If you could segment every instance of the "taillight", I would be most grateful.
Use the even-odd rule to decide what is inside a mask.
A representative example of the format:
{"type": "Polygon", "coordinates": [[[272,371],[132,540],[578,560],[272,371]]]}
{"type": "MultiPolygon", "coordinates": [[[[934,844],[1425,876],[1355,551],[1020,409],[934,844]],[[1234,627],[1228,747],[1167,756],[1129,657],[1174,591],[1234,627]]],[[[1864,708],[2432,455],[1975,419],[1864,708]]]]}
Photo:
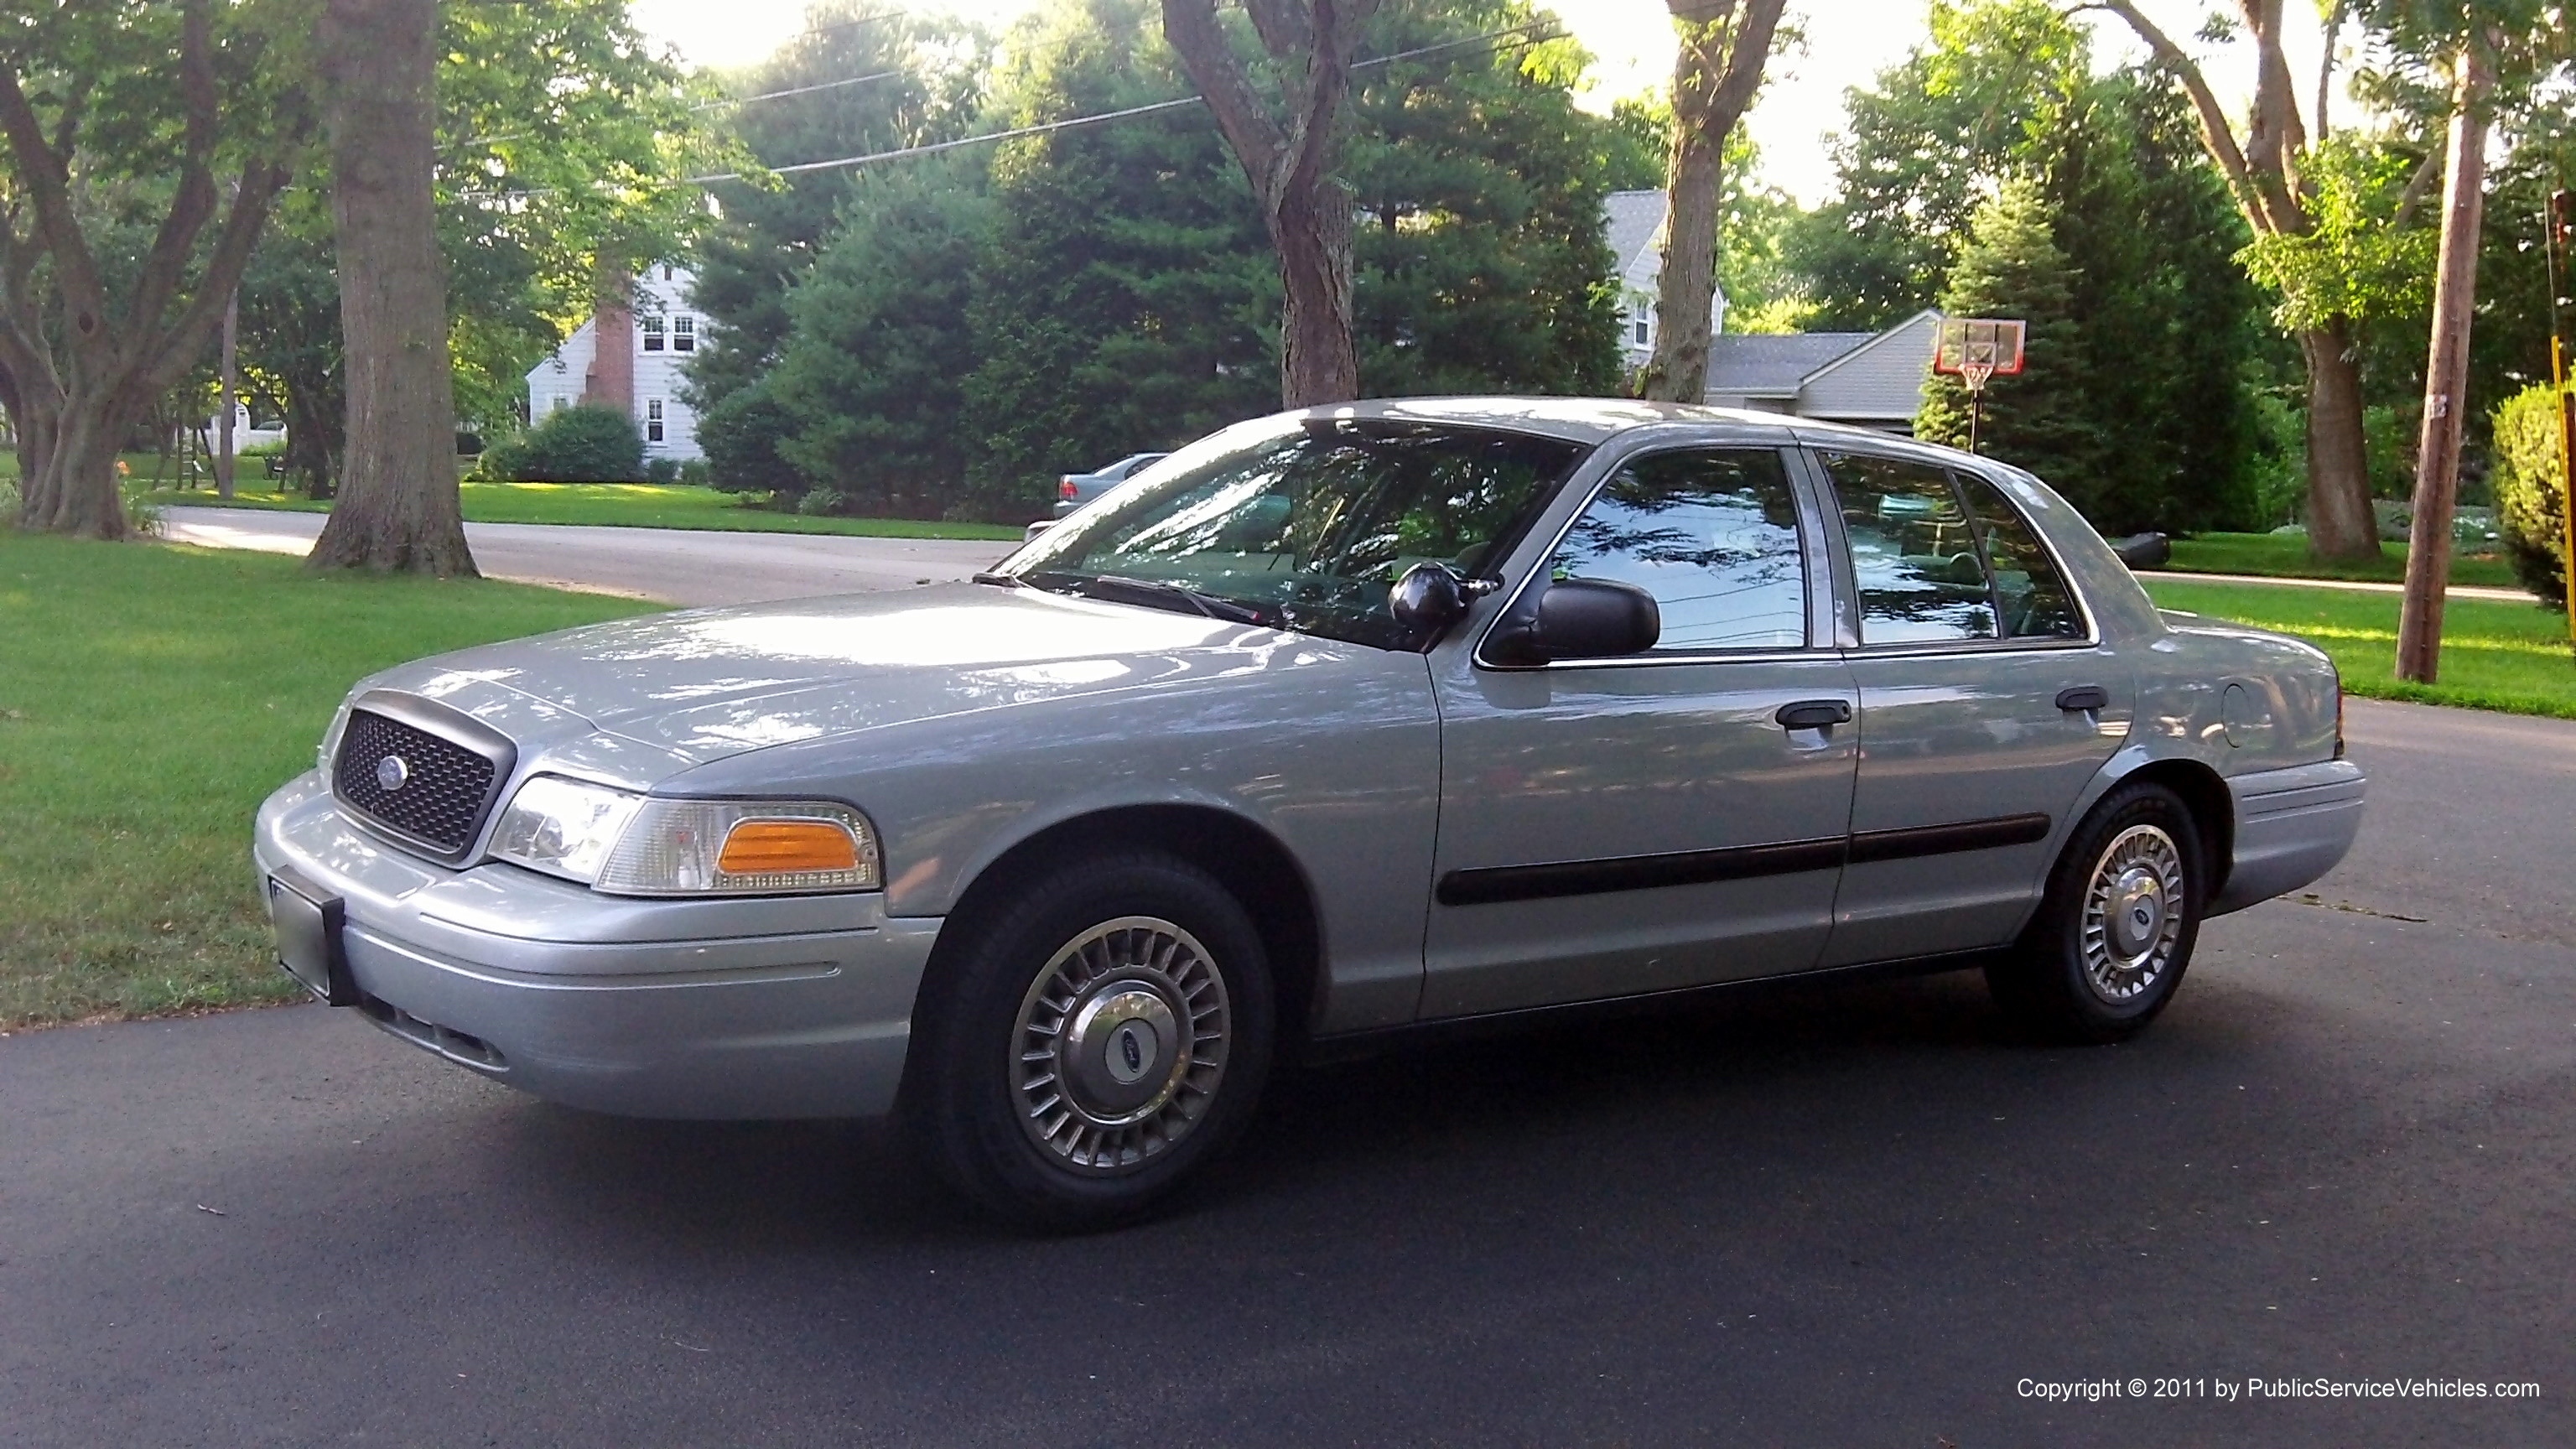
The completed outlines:
{"type": "Polygon", "coordinates": [[[1059,499],[1067,501],[1071,501],[1077,498],[1078,494],[1077,486],[1073,477],[1069,476],[1061,476],[1059,483],[1059,499]]]}
{"type": "Polygon", "coordinates": [[[2333,758],[2337,760],[2345,759],[2346,754],[2345,731],[2345,693],[2338,677],[2337,684],[2338,699],[2333,758]]]}

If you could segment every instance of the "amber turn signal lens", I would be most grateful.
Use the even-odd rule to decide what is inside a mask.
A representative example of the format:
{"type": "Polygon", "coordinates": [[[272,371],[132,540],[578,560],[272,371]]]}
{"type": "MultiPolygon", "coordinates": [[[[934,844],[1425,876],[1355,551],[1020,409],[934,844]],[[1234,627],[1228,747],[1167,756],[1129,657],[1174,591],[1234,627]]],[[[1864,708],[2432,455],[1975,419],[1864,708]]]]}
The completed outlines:
{"type": "Polygon", "coordinates": [[[845,872],[857,869],[857,844],[848,830],[836,822],[809,820],[745,820],[734,825],[726,837],[717,861],[718,869],[730,875],[761,875],[818,872],[845,872]]]}

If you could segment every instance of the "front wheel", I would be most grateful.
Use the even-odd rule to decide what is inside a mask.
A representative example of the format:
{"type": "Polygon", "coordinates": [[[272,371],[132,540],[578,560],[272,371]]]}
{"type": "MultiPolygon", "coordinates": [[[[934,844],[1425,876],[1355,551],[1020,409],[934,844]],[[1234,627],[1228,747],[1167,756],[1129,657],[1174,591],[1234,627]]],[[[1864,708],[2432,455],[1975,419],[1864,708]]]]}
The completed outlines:
{"type": "Polygon", "coordinates": [[[2188,967],[2203,912],[2206,871],[2199,832],[2184,800],[2159,784],[2142,782],[2116,788],[2075,828],[2052,874],[2040,911],[2008,957],[1987,968],[1989,986],[2000,1007],[2018,1024],[2053,1040],[2101,1043],[2121,1040],[2140,1030],[2166,1006],[2188,967]]]}
{"type": "Polygon", "coordinates": [[[904,1107],[907,1124],[933,1167],[964,1195],[1006,1218],[1040,1228],[1100,1227],[1138,1217],[1228,1143],[1246,1123],[1268,1072],[1274,1014],[1269,973],[1258,931],[1231,894],[1200,870],[1160,854],[1137,853],[1058,869],[1017,895],[990,921],[967,923],[967,945],[924,993],[904,1107]]]}

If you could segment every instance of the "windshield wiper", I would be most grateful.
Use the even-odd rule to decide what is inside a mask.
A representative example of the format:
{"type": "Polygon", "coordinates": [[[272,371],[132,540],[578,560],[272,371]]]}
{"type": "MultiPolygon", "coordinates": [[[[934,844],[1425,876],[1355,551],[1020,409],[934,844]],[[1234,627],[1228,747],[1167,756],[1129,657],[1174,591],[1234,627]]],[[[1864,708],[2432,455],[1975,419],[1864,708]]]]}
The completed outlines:
{"type": "Polygon", "coordinates": [[[1092,597],[1164,608],[1176,602],[1205,617],[1268,627],[1273,622],[1268,614],[1254,606],[1171,583],[1114,575],[1093,575],[1077,581],[1070,591],[1092,597]]]}
{"type": "Polygon", "coordinates": [[[970,581],[977,584],[1017,588],[1034,586],[1017,576],[991,571],[980,571],[970,575],[970,581]]]}

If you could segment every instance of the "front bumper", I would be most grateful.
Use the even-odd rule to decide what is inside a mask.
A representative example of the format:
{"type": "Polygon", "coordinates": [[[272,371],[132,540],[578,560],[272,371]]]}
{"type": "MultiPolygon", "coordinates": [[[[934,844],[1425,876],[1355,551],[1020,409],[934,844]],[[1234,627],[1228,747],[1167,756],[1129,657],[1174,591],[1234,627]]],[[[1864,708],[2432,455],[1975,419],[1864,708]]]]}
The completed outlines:
{"type": "Polygon", "coordinates": [[[2347,759],[2250,773],[2229,780],[2235,815],[2233,861],[2227,879],[2208,909],[2210,916],[2235,911],[2313,883],[2340,862],[2356,840],[2364,812],[2366,781],[2359,767],[2347,759]]]}
{"type": "Polygon", "coordinates": [[[867,1117],[890,1109],[901,1076],[912,1010],[940,920],[885,916],[880,893],[670,901],[611,897],[513,866],[491,863],[453,871],[398,851],[345,818],[318,771],[282,787],[258,811],[253,855],[264,876],[286,869],[344,901],[346,962],[364,1014],[386,1030],[477,1071],[555,1102],[620,1115],[680,1118],[867,1117]]]}

